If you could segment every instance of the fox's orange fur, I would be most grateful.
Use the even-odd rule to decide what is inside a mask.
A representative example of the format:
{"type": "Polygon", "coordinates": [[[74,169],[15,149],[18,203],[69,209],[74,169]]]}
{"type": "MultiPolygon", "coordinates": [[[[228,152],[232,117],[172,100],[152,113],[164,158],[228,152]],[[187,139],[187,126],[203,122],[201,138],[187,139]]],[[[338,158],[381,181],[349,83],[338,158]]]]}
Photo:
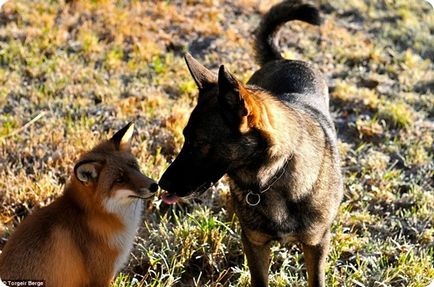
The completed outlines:
{"type": "Polygon", "coordinates": [[[114,136],[83,155],[75,167],[73,175],[62,196],[48,206],[33,213],[22,222],[8,241],[0,257],[0,277],[4,280],[44,280],[47,287],[108,286],[113,277],[125,261],[132,246],[135,231],[138,226],[142,209],[142,202],[135,197],[149,198],[157,187],[154,181],[141,174],[136,161],[129,149],[133,126],[129,124],[114,136]]]}

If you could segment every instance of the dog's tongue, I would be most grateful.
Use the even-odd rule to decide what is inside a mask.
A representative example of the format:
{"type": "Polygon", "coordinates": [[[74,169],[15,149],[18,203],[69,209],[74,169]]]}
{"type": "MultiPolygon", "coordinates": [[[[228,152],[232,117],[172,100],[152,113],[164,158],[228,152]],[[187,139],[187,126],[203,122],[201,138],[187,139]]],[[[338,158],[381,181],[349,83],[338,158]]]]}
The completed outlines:
{"type": "Polygon", "coordinates": [[[162,194],[161,197],[164,203],[171,205],[177,203],[179,199],[179,197],[172,193],[166,192],[162,194]]]}

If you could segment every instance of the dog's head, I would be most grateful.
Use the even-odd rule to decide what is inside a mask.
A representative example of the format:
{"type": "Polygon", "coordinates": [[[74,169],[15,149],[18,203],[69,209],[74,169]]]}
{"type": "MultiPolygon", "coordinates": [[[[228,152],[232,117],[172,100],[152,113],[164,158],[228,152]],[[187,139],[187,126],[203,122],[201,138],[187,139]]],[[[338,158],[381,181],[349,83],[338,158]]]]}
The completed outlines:
{"type": "MultiPolygon", "coordinates": [[[[223,175],[239,165],[248,163],[253,160],[252,155],[260,150],[265,144],[259,130],[255,128],[257,119],[256,115],[260,112],[252,99],[251,91],[239,81],[222,66],[221,66],[217,75],[207,69],[194,59],[191,55],[187,54],[185,58],[189,70],[199,89],[198,101],[183,132],[185,140],[182,148],[178,156],[165,172],[158,184],[173,197],[182,197],[196,192],[200,193],[208,189],[212,184],[217,182],[223,175]]],[[[167,197],[162,199],[167,203],[174,203],[167,197]]]]}
{"type": "Polygon", "coordinates": [[[74,168],[74,175],[72,181],[76,186],[84,204],[99,204],[107,209],[111,210],[113,206],[120,207],[132,204],[139,198],[146,199],[152,197],[158,188],[156,182],[141,173],[136,159],[131,152],[131,140],[134,128],[134,123],[130,123],[113,135],[112,138],[99,144],[90,151],[82,155],[80,159],[74,168]]]}

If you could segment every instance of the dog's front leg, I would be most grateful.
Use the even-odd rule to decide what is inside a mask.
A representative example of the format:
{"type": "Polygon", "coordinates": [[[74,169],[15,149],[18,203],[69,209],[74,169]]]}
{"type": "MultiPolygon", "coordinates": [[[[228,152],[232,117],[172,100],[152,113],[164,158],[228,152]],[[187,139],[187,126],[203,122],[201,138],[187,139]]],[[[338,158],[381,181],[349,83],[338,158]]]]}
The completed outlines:
{"type": "Polygon", "coordinates": [[[330,238],[330,233],[328,230],[319,244],[312,246],[314,245],[303,244],[303,248],[305,260],[308,276],[308,287],[325,287],[325,266],[329,248],[330,238]]]}
{"type": "Polygon", "coordinates": [[[260,243],[258,242],[253,242],[248,238],[244,232],[242,234],[242,239],[244,251],[246,255],[251,276],[251,283],[252,287],[268,287],[268,272],[270,261],[270,255],[271,251],[269,242],[260,243]]]}

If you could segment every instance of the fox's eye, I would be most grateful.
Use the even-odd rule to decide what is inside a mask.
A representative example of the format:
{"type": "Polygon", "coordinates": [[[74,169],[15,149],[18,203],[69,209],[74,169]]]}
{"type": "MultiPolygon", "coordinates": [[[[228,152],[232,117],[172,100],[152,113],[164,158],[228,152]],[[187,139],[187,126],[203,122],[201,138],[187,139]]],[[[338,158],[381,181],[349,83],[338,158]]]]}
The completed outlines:
{"type": "Polygon", "coordinates": [[[129,166],[134,169],[140,171],[140,165],[139,167],[138,163],[131,163],[129,166]]]}

